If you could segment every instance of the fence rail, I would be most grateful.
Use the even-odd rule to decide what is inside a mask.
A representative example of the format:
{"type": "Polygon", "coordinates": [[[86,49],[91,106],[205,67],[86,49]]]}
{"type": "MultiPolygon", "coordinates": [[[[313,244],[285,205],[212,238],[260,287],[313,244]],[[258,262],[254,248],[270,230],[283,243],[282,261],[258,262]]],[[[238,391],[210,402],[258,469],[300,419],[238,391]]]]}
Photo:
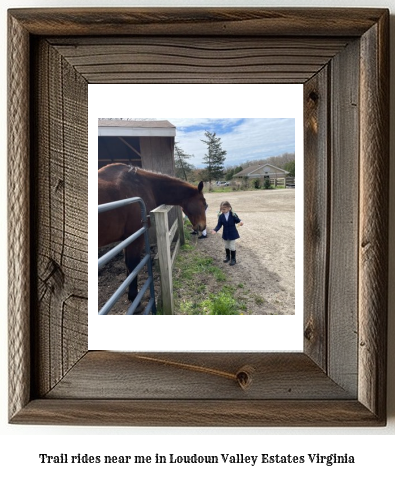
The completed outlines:
{"type": "Polygon", "coordinates": [[[143,258],[137,266],[128,276],[104,305],[99,312],[99,315],[107,315],[111,309],[124,293],[125,290],[143,268],[146,264],[148,271],[148,278],[127,311],[125,315],[133,315],[141,300],[149,286],[150,289],[150,299],[142,315],[148,315],[149,313],[156,314],[156,310],[153,280],[152,264],[150,254],[150,248],[148,232],[146,208],[143,200],[139,197],[135,197],[100,205],[98,205],[98,214],[105,212],[134,203],[139,203],[141,211],[142,221],[143,227],[140,229],[99,258],[98,263],[98,270],[106,264],[121,251],[144,233],[145,245],[145,254],[143,258]]]}
{"type": "Polygon", "coordinates": [[[295,178],[293,177],[287,177],[285,178],[270,178],[270,183],[275,187],[279,186],[283,186],[284,188],[289,187],[295,187],[295,178]]]}
{"type": "Polygon", "coordinates": [[[289,187],[295,187],[295,177],[287,177],[286,180],[286,186],[289,187]]]}

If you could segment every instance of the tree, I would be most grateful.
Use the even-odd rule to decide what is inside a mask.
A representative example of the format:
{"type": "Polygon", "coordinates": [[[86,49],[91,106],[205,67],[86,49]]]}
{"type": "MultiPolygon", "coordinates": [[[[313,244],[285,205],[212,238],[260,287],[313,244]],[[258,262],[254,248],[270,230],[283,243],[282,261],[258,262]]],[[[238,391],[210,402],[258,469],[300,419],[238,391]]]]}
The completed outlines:
{"type": "Polygon", "coordinates": [[[295,161],[295,153],[285,153],[278,156],[273,156],[263,159],[247,161],[241,164],[242,169],[252,166],[257,166],[257,167],[261,165],[270,164],[278,167],[284,169],[286,164],[289,164],[295,161]]]}
{"type": "Polygon", "coordinates": [[[203,163],[208,165],[206,168],[208,181],[211,183],[211,181],[221,179],[224,171],[224,161],[225,161],[227,152],[222,149],[221,140],[220,138],[216,136],[216,132],[212,133],[205,131],[206,140],[202,140],[207,146],[208,150],[207,154],[203,157],[203,163]]]}
{"type": "Polygon", "coordinates": [[[186,181],[191,181],[194,169],[194,166],[187,160],[194,156],[184,152],[182,148],[178,146],[178,143],[175,143],[175,172],[175,176],[186,181]]]}
{"type": "Polygon", "coordinates": [[[289,172],[291,177],[295,177],[295,160],[289,162],[284,165],[284,169],[289,172]]]}
{"type": "Polygon", "coordinates": [[[195,172],[195,176],[198,181],[208,182],[209,181],[207,171],[206,169],[196,169],[195,172]]]}
{"type": "Polygon", "coordinates": [[[235,173],[234,170],[235,172],[234,168],[231,168],[225,171],[225,179],[226,181],[230,181],[233,177],[235,173]]]}

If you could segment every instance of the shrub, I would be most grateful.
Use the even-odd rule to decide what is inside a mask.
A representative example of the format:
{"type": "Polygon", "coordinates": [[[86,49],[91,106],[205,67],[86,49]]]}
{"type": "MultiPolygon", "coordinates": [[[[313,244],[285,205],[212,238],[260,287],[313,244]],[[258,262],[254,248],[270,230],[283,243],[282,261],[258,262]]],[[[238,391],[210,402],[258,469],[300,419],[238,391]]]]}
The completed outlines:
{"type": "Polygon", "coordinates": [[[269,178],[265,178],[264,180],[264,184],[263,185],[264,189],[270,189],[271,187],[271,182],[269,178]]]}

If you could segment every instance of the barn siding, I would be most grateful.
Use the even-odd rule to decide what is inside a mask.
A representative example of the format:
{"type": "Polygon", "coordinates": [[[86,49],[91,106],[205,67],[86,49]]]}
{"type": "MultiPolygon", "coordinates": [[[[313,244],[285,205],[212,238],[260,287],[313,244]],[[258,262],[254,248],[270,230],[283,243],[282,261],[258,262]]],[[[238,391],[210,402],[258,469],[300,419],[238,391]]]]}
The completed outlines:
{"type": "Polygon", "coordinates": [[[140,148],[142,160],[142,168],[148,170],[164,173],[173,176],[175,175],[174,154],[174,138],[170,137],[140,137],[140,148]]]}

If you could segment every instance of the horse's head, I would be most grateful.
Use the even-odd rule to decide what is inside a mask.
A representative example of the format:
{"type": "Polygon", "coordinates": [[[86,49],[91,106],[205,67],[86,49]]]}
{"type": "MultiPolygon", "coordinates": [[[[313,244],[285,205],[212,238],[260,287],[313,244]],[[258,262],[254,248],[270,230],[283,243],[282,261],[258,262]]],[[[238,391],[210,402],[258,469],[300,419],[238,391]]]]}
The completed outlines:
{"type": "Polygon", "coordinates": [[[196,192],[183,202],[182,206],[185,213],[192,224],[194,230],[203,231],[206,227],[206,216],[205,212],[207,207],[207,204],[202,192],[203,186],[203,182],[201,181],[198,186],[196,192]]]}

